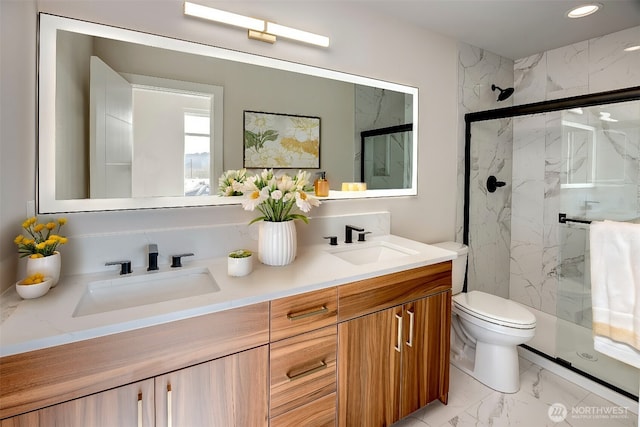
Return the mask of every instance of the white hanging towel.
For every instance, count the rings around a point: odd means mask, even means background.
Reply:
[[[640,224],[622,222],[605,221],[591,223],[590,230],[590,254],[594,344],[596,350],[632,365],[640,368],[640,315]]]

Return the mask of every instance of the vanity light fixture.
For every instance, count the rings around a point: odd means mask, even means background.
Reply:
[[[624,49],[625,52],[631,52],[640,50],[640,45],[632,45],[625,48]]]
[[[208,7],[189,2],[184,2],[184,14],[217,22],[248,29],[248,38],[270,43],[275,43],[277,36],[316,45],[323,47],[329,47],[329,38],[324,36],[292,28],[266,21]]]
[[[263,31],[265,26],[265,21],[245,16],[200,5],[189,2],[184,2],[184,14],[230,25],[248,29],[250,30]]]
[[[329,39],[328,37],[308,32],[277,24],[270,22],[266,22],[266,29],[265,33],[283,37],[323,47],[329,47]]]
[[[602,5],[598,3],[591,3],[589,4],[584,4],[580,6],[574,8],[570,10],[566,15],[570,18],[580,18],[585,17],[594,13],[601,9]]]

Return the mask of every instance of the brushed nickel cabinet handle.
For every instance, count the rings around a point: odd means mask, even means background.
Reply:
[[[167,387],[167,427],[172,427],[172,391],[171,384],[168,384]]]
[[[137,423],[138,427],[142,427],[143,426],[142,407],[142,392],[138,393],[137,410]]]
[[[397,344],[394,348],[397,352],[401,352],[402,338],[402,316],[397,314],[395,314],[396,319],[398,320],[397,325]]]
[[[325,304],[321,306],[321,307],[307,311],[296,313],[287,313],[287,317],[290,321],[294,321],[322,314],[327,313],[328,309]]]
[[[412,347],[413,343],[414,327],[414,321],[415,313],[411,310],[406,310],[409,315],[409,322],[410,320],[409,329],[409,337],[406,343],[407,346]]]
[[[320,361],[318,366],[298,372],[293,373],[293,371],[286,374],[289,381],[293,381],[304,377],[320,371],[326,369],[328,365],[324,361]]]

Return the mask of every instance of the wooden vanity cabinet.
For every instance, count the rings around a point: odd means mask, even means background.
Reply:
[[[335,427],[336,409],[337,300],[337,289],[333,287],[271,301],[270,385],[270,408],[271,426]]]
[[[7,357],[0,359],[0,409],[2,416],[1,427],[100,426],[168,426],[201,425],[226,427],[235,425],[268,426],[268,360],[269,306],[266,302],[145,328]],[[171,423],[166,415],[172,412]]]
[[[267,385],[267,368],[268,346],[263,346],[217,359],[212,361],[176,371],[150,379],[62,403],[2,421],[1,427],[44,427],[133,426],[143,427],[168,426],[199,426],[218,427],[241,426],[268,426]]]
[[[449,367],[449,340],[451,292],[451,262],[445,262],[234,309],[161,325],[6,357],[0,359],[0,427],[101,426],[220,426],[323,427],[388,426],[435,399],[447,402]]]
[[[339,289],[339,318],[345,317],[345,321],[338,323],[338,425],[343,427],[360,426],[388,426],[436,399],[447,402],[449,380],[449,347],[451,288],[450,263],[445,263],[346,285]],[[404,299],[409,301],[398,304]]]
[[[55,405],[0,421],[0,427],[57,427],[116,426],[128,426],[151,427],[155,426],[154,392],[154,379],[149,379]]]
[[[268,380],[268,345],[238,353],[160,376],[155,378],[155,390],[156,426],[197,426],[218,427],[243,426],[268,427],[268,404],[267,400]]]

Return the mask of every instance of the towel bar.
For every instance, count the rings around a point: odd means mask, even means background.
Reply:
[[[585,220],[577,219],[567,218],[567,215],[564,213],[559,213],[559,223],[563,224],[569,222],[579,223],[584,224],[591,224],[591,220]]]

